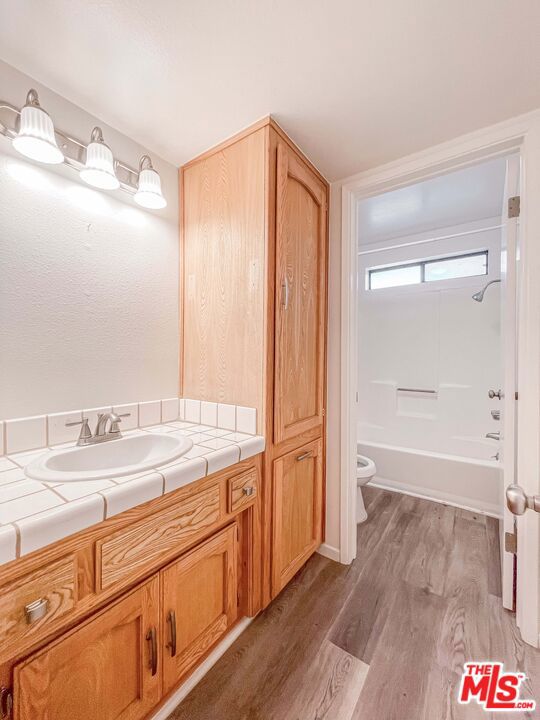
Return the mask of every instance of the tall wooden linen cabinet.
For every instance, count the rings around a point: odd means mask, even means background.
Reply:
[[[181,385],[183,397],[257,408],[258,432],[266,437],[263,488],[263,549],[261,561],[261,608],[276,596],[323,541],[325,486],[325,408],[327,288],[328,183],[270,117],[187,163],[180,171],[181,233]]]

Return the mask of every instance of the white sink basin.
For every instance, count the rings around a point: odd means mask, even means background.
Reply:
[[[64,482],[96,480],[123,476],[140,472],[171,462],[188,452],[194,444],[188,438],[179,436],[175,437],[165,434],[156,433],[126,437],[89,446],[64,449],[47,453],[35,459],[24,470],[28,477],[38,480],[50,482]]]

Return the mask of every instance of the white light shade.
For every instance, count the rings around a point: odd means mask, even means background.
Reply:
[[[20,117],[20,127],[19,132],[12,142],[15,149],[23,155],[37,161],[50,164],[58,164],[63,162],[64,155],[56,143],[53,122],[49,115],[39,106],[36,93],[34,104],[27,104],[22,109]]]
[[[140,170],[139,176],[138,189],[133,199],[141,206],[150,209],[159,209],[164,208],[167,204],[165,199],[162,194],[160,176],[155,170],[150,168]]]
[[[87,183],[95,187],[102,189],[117,189],[120,185],[119,181],[115,174],[114,167],[114,159],[110,149],[105,143],[98,141],[90,143],[87,148],[87,153],[85,166],[80,172],[81,178]]]

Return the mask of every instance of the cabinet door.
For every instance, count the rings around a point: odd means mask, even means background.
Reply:
[[[284,456],[274,462],[273,495],[273,520],[272,588],[274,596],[282,589],[322,542],[322,510],[323,492],[322,442],[318,440]]]
[[[233,524],[187,554],[162,571],[162,582],[164,622],[163,657],[163,692],[167,692],[177,685],[182,676],[224,635],[237,616],[237,525]]]
[[[156,577],[87,623],[35,654],[14,669],[14,720],[87,720],[94,718],[101,720],[137,720],[145,717],[160,700],[159,649],[159,579]]]
[[[285,144],[279,142],[277,151],[276,206],[276,317],[274,407],[274,442],[279,443],[323,424],[326,285],[326,187]]]

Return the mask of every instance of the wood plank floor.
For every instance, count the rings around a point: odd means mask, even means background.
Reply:
[[[434,720],[501,720],[540,717],[531,713],[487,713],[476,705],[460,706],[455,699],[464,661],[489,659],[503,661],[507,669],[525,672],[528,677],[522,698],[535,698],[540,705],[540,652],[521,642],[512,614],[502,609],[497,522],[489,518],[428,501],[368,487],[364,491],[369,520],[358,527],[358,557],[349,568],[315,554],[273,603],[256,619],[173,713],[168,720]]]

